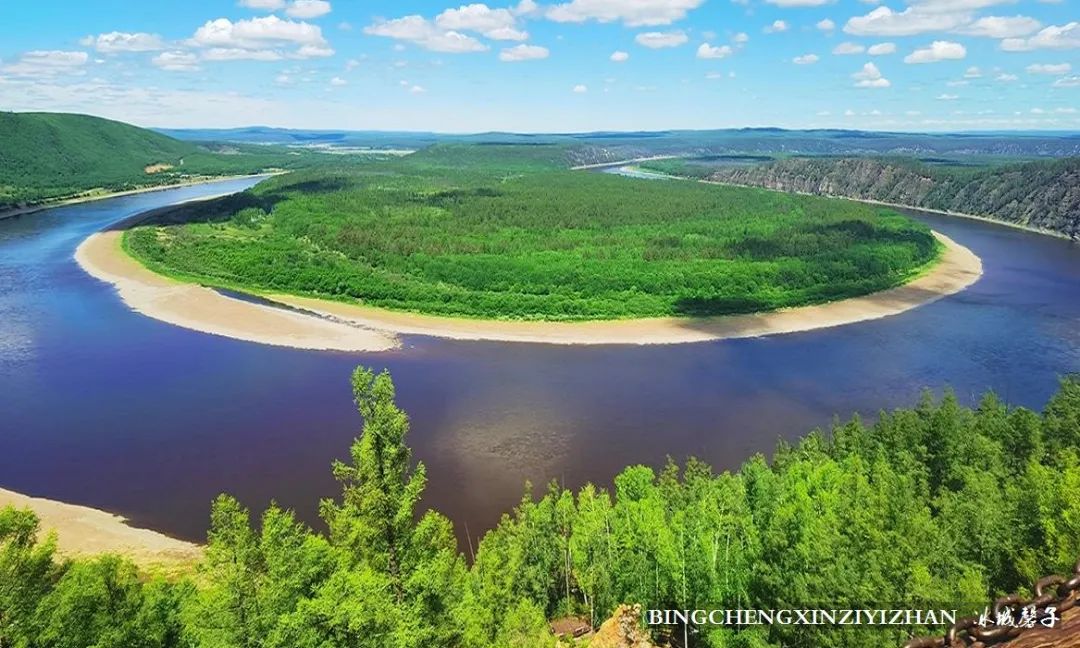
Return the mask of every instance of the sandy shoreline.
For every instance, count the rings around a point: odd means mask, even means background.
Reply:
[[[141,194],[199,185],[203,185],[242,179],[274,176],[281,172],[269,172],[258,174],[224,176],[142,188],[115,192],[108,192],[100,194],[78,196],[61,200],[42,203],[19,208],[0,209],[0,220],[34,213],[50,209],[119,197]]]
[[[263,295],[273,302],[307,312],[301,313],[229,298],[203,286],[173,281],[147,269],[120,249],[121,231],[110,230],[92,235],[80,245],[74,257],[88,273],[115,286],[123,300],[134,310],[159,320],[195,330],[237,339],[298,348],[349,351],[381,351],[398,347],[398,334],[419,335],[455,339],[560,344],[671,344],[783,334],[837,326],[898,314],[960,291],[974,283],[982,274],[981,260],[969,250],[935,231],[934,235],[946,246],[940,262],[924,275],[903,286],[857,298],[773,312],[705,318],[656,318],[585,322],[537,322],[474,320],[413,314],[313,298],[277,294]]]
[[[51,531],[57,532],[57,551],[64,557],[86,557],[106,553],[120,554],[145,567],[173,568],[191,565],[202,557],[202,549],[199,545],[175,539],[154,531],[129,526],[124,518],[96,509],[27,496],[0,488],[0,508],[10,505],[18,509],[29,508],[40,518],[42,539]]]

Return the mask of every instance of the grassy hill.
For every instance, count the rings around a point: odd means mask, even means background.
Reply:
[[[346,156],[332,156],[313,151],[301,151],[279,146],[227,145],[181,141],[157,132],[123,123],[86,115],[53,113],[20,113],[0,112],[0,209],[27,204],[37,204],[93,192],[118,191],[169,184],[219,175],[254,173],[273,168],[297,168],[330,164],[339,165],[352,163]]]

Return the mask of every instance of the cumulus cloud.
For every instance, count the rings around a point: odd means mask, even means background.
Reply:
[[[882,74],[874,63],[869,62],[864,64],[863,68],[851,75],[856,82],[856,87],[867,88],[885,88],[890,87],[891,83]]]
[[[330,81],[330,85],[338,87],[347,85],[348,81],[340,77],[334,76]]]
[[[910,0],[909,4],[921,11],[937,13],[945,13],[968,12],[992,6],[1014,2],[1016,0]]]
[[[697,50],[696,54],[697,58],[704,59],[720,59],[731,55],[733,51],[731,47],[726,45],[720,46],[713,46],[708,43],[702,43]]]
[[[675,31],[661,32],[647,32],[638,34],[634,40],[640,45],[653,49],[676,47],[685,44],[689,40],[687,34],[679,29]]]
[[[842,30],[848,34],[865,36],[907,36],[936,31],[946,31],[955,29],[969,22],[970,18],[968,14],[930,12],[913,7],[897,13],[885,6],[875,9],[863,16],[856,16],[849,19]]]
[[[290,3],[285,12],[288,16],[301,19],[311,19],[323,16],[331,12],[332,8],[331,3],[325,0],[295,0]]]
[[[789,29],[789,25],[783,20],[777,20],[772,23],[764,28],[763,31],[767,33],[778,33],[787,31]]]
[[[865,48],[863,45],[851,42],[844,42],[837,45],[832,51],[833,54],[838,55],[849,55],[860,54],[864,52]]]
[[[951,101],[956,100],[960,97],[958,95],[948,94],[941,94],[936,97],[936,99],[944,101]]]
[[[1019,77],[1013,74],[1007,73],[1001,73],[994,79],[1000,82],[1010,82],[1017,81]]]
[[[894,42],[884,42],[882,43],[874,44],[867,49],[867,53],[875,56],[892,54],[896,52],[897,48]]]
[[[794,57],[792,62],[798,65],[807,65],[811,64],[816,63],[819,59],[818,55],[814,54],[807,54]]]
[[[905,63],[914,64],[920,64],[933,63],[948,60],[958,60],[966,57],[966,48],[962,45],[958,43],[949,41],[933,41],[929,47],[917,49],[903,59]]]
[[[579,84],[572,87],[572,92],[579,94],[583,94],[588,92],[588,87],[583,84]]]
[[[90,60],[87,52],[77,51],[45,50],[36,50],[24,53],[13,63],[0,67],[0,71],[15,76],[50,76],[80,72],[82,67]]]
[[[264,61],[276,61],[284,58],[282,54],[275,50],[266,49],[260,50],[255,49],[233,48],[210,48],[202,53],[202,59],[208,61],[234,61],[241,60]]]
[[[743,45],[751,39],[748,34],[744,32],[739,32],[732,37],[732,41],[738,45]]]
[[[622,51],[616,51],[611,54],[610,59],[612,62],[621,63],[627,61],[630,57],[629,53]]]
[[[688,12],[701,6],[705,0],[573,0],[569,2],[553,5],[547,8],[545,14],[548,19],[558,22],[580,23],[592,20],[600,22],[621,22],[630,27],[669,25],[686,17]]]
[[[208,48],[202,55],[205,60],[223,61],[234,60],[278,60],[288,56],[295,58],[315,58],[329,56],[333,54],[319,27],[308,23],[282,19],[274,15],[233,22],[224,18],[209,21],[199,28],[188,42],[195,47]],[[296,47],[293,52],[283,52],[281,48]]]
[[[447,9],[437,16],[434,22],[436,27],[443,31],[469,31],[483,34],[487,38],[498,40],[525,41],[528,37],[528,33],[518,28],[517,17],[514,12],[509,9],[501,8],[493,9],[483,3],[474,3],[454,9]]]
[[[836,26],[835,22],[830,19],[822,19],[816,23],[815,27],[819,30],[823,31],[828,32],[835,30]]]
[[[183,72],[184,71],[195,71],[199,69],[198,64],[198,56],[190,52],[178,51],[167,51],[154,56],[151,63],[162,70]]]
[[[503,49],[498,56],[500,60],[506,62],[517,62],[531,60],[545,59],[549,57],[550,52],[546,47],[525,44],[521,44],[514,47]]]
[[[475,38],[456,31],[442,31],[431,22],[419,15],[412,15],[391,20],[377,22],[363,29],[366,34],[390,38],[410,42],[431,51],[450,53],[464,53],[486,51],[488,47]]]
[[[1025,36],[1038,30],[1042,25],[1038,20],[1025,16],[1018,15],[1013,17],[997,16],[987,16],[956,29],[956,33],[973,36],[989,37],[998,39]]]
[[[976,66],[971,66],[965,71],[964,78],[971,79],[981,78],[983,76],[980,68]]]
[[[99,52],[104,53],[157,51],[165,49],[165,45],[159,35],[141,32],[131,33],[114,31],[93,36],[88,36],[80,40],[81,44],[87,47],[92,47]]]
[[[1026,71],[1030,74],[1053,75],[1058,76],[1068,74],[1072,69],[1070,63],[1062,63],[1058,64],[1033,64],[1026,67]]]
[[[1080,87],[1080,75],[1071,75],[1055,80],[1052,87]]]
[[[1006,38],[1001,43],[1001,49],[1008,51],[1028,51],[1038,49],[1073,49],[1080,48],[1080,22],[1072,22],[1059,26],[1048,26],[1029,38]]]

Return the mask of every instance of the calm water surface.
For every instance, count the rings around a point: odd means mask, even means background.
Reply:
[[[67,207],[0,222],[0,487],[115,511],[143,524],[196,540],[204,537],[211,498],[228,491],[256,510],[275,500],[314,522],[317,499],[335,493],[329,462],[344,455],[360,426],[349,395],[348,375],[358,363],[391,369],[414,428],[409,441],[430,472],[426,504],[449,514],[461,531],[467,523],[474,538],[520,499],[525,481],[608,484],[619,468],[631,463],[662,464],[666,456],[696,455],[721,468],[735,468],[749,456],[829,422],[833,414],[865,413],[914,403],[922,387],[953,387],[966,402],[991,388],[1015,404],[1041,408],[1062,373],[1080,371],[1080,248],[1068,242],[974,221],[927,215],[918,216],[982,256],[987,274],[968,291],[898,316],[839,328],[769,338],[650,347],[581,347],[448,341],[410,336],[402,350],[372,355],[299,351],[235,341],[173,327],[130,312],[108,286],[84,274],[72,260],[73,250],[88,234],[129,215],[170,203],[250,185],[250,181],[232,181]]]

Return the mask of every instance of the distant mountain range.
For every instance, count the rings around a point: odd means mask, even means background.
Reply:
[[[613,132],[533,134],[520,134],[495,132],[463,135],[426,132],[396,132],[283,129],[257,126],[231,129],[158,129],[162,133],[184,141],[215,141],[376,148],[420,148],[443,142],[482,143],[559,143],[575,145],[573,163],[583,164],[660,154],[698,155],[725,154],[988,156],[1027,158],[1080,156],[1080,133],[1032,132],[934,133],[930,134],[836,130],[790,130],[775,128],[751,128],[701,131]]]

